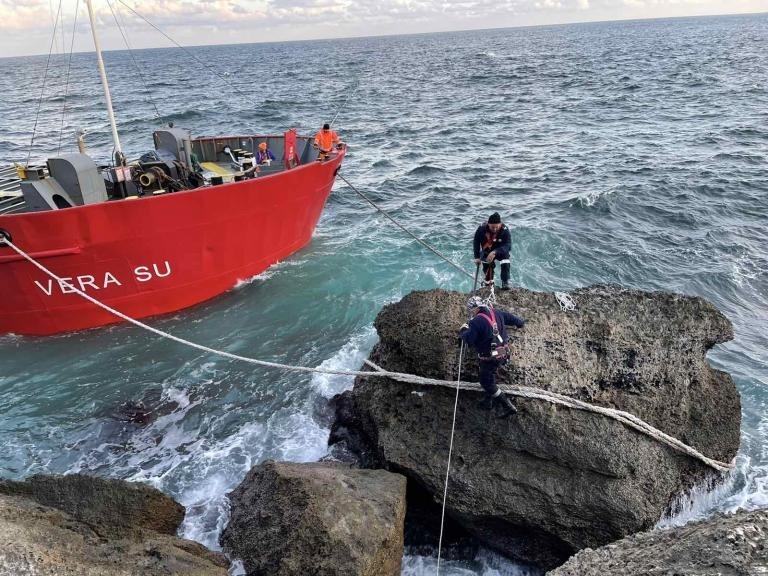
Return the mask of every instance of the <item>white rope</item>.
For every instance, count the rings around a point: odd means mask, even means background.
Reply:
[[[478,383],[465,383],[421,377],[416,375],[382,370],[372,372],[295,366],[255,359],[215,349],[186,340],[150,326],[118,311],[97,300],[56,275],[23,251],[6,237],[4,242],[26,260],[68,289],[101,308],[130,323],[162,337],[202,351],[228,358],[262,366],[299,372],[316,373],[362,377],[385,377],[412,384],[456,387],[465,390],[482,390]],[[721,472],[725,472],[731,469],[733,465],[714,460],[705,456],[693,448],[657,429],[634,415],[620,410],[592,405],[573,398],[541,389],[528,387],[503,385],[499,387],[506,393],[521,397],[540,400],[580,410],[597,413],[621,422],[626,426],[642,433]]]
[[[575,310],[576,306],[574,301],[568,293],[562,292],[554,292],[555,297],[562,311],[571,311]]]
[[[459,357],[458,372],[456,383],[456,393],[453,411],[453,417],[451,429],[449,448],[446,471],[443,496],[439,537],[437,561],[436,572],[436,576],[439,576],[440,570],[441,551],[444,528],[445,508],[446,510],[448,484],[454,439],[459,394],[461,387],[461,369],[464,349],[466,344],[462,341]]]

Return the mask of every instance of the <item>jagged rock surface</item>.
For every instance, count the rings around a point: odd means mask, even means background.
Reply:
[[[629,574],[691,576],[751,576],[768,573],[768,509],[751,512],[741,512],[731,515],[717,515],[713,518],[679,527],[634,535],[595,550],[590,549],[582,550],[562,566],[548,573],[548,576],[623,576]]]
[[[221,554],[214,553],[198,543],[171,536],[183,517],[183,507],[155,489],[132,483],[79,476],[51,477],[37,476],[27,482],[0,481],[0,574],[51,576],[128,576],[138,574],[150,576],[226,576],[229,563]]]
[[[268,461],[253,468],[239,486],[229,495],[232,509],[231,519],[220,540],[223,547],[232,557],[241,559],[249,574],[279,576],[399,576],[401,571],[406,481],[404,477],[381,470],[362,470],[336,463],[316,463],[302,464]]]
[[[6,480],[0,480],[0,494],[24,496],[44,505],[66,512],[77,520],[89,525],[93,531],[105,537],[123,537],[137,531],[148,530],[160,533],[174,535],[184,519],[185,511],[183,506],[161,492],[143,484],[77,474],[63,476],[51,475],[35,475],[22,482]]]
[[[701,464],[603,416],[532,400],[516,400],[521,412],[510,420],[499,420],[475,406],[481,394],[462,391],[459,402],[446,512],[486,544],[506,554],[547,568],[559,565],[579,549],[599,546],[653,526],[676,496],[710,471]],[[628,411],[713,458],[730,462],[739,447],[740,398],[729,374],[710,368],[704,354],[714,345],[734,338],[731,323],[706,300],[667,293],[648,293],[611,286],[595,286],[570,293],[578,307],[572,312],[561,311],[553,294],[518,289],[498,294],[498,305],[526,318],[526,327],[511,336],[511,365],[505,383],[538,387],[599,405]],[[377,378],[356,380],[354,389],[335,399],[336,415],[330,443],[343,442],[369,467],[381,467],[404,474],[429,492],[436,503],[441,501],[455,393],[455,389],[413,385]],[[457,329],[465,320],[465,294],[434,290],[414,293],[384,308],[375,321],[380,339],[370,358],[384,369],[455,381],[458,371]],[[478,381],[475,355],[466,353],[461,373],[464,380]]]

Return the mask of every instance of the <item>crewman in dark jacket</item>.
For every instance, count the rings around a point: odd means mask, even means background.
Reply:
[[[493,284],[495,263],[499,261],[501,269],[501,290],[509,290],[511,237],[510,231],[502,222],[499,213],[495,212],[489,218],[487,222],[479,226],[474,236],[473,247],[474,258],[477,264],[482,263],[484,272],[485,284]]]
[[[507,417],[517,412],[516,408],[509,398],[496,386],[495,377],[498,368],[507,364],[509,355],[507,325],[522,328],[525,322],[522,318],[500,309],[487,306],[479,296],[471,296],[467,304],[467,310],[472,316],[469,322],[460,328],[459,336],[467,345],[474,348],[478,354],[479,376],[480,383],[486,394],[480,404],[483,408],[490,409],[495,401],[502,409],[502,417]]]

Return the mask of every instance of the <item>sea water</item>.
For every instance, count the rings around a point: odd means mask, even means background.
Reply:
[[[291,126],[308,135],[329,121],[350,147],[341,175],[403,225],[467,271],[473,268],[469,241],[476,226],[497,210],[512,230],[512,282],[533,290],[555,291],[608,282],[645,290],[669,290],[708,298],[734,322],[735,339],[710,351],[709,362],[733,376],[742,398],[742,442],[732,477],[713,491],[698,490],[665,525],[679,523],[724,511],[768,506],[768,336],[768,15],[588,24],[343,40],[106,52],[123,149],[134,158],[152,147],[150,131],[168,120],[199,135],[254,133],[279,134]],[[214,548],[228,517],[226,496],[255,464],[267,459],[313,462],[326,455],[330,420],[326,400],[353,385],[349,377],[286,373],[203,353],[124,325],[47,338],[0,337],[0,476],[19,479],[35,473],[88,473],[148,483],[173,496],[188,508],[181,534]],[[150,321],[153,326],[206,346],[259,359],[304,366],[357,369],[378,339],[372,323],[382,306],[418,289],[469,290],[473,281],[395,227],[343,182],[338,180],[310,245],[270,270],[199,306]],[[0,159],[7,163],[75,150],[75,130],[84,128],[91,153],[105,161],[112,151],[92,54],[52,55],[43,89],[47,56],[0,60]],[[473,562],[443,561],[442,575],[536,574],[483,549]],[[120,403],[141,400],[157,412],[147,427],[120,421]],[[436,558],[405,555],[403,575],[434,574]]]

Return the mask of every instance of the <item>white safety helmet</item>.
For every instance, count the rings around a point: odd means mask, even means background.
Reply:
[[[468,300],[466,305],[467,311],[471,311],[479,307],[487,306],[484,300],[480,296],[471,296]]]

